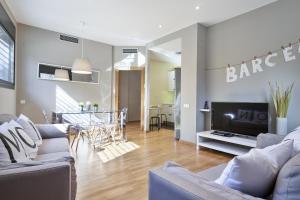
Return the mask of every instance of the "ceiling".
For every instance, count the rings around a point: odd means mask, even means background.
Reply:
[[[106,43],[118,46],[128,45],[132,46],[145,44],[163,36],[198,22],[207,26],[215,24],[258,8],[267,4],[277,1],[278,0],[5,0],[18,22],[42,28]],[[82,22],[86,24],[83,29]]]

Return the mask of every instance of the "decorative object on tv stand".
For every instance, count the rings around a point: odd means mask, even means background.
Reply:
[[[81,58],[77,58],[74,62],[72,68],[72,73],[85,74],[92,74],[91,64],[89,60],[86,58],[84,58],[83,46],[84,41],[82,38],[81,43]],[[86,24],[85,23],[85,22],[81,22],[82,24],[82,28],[83,30]]]
[[[280,135],[286,135],[287,133],[287,115],[290,102],[293,88],[294,86],[294,84],[292,84],[285,89],[284,89],[278,85],[278,83],[275,84],[275,86],[272,86],[271,83],[269,83],[270,85],[272,97],[276,112],[277,119],[276,122],[276,133]]]
[[[96,103],[94,104],[93,105],[94,112],[98,112],[98,104]]]
[[[80,111],[83,112],[84,110],[84,103],[82,102],[79,103]]]
[[[69,77],[68,71],[61,68],[62,69],[55,69],[54,79],[56,80],[63,81],[68,81],[70,80]]]
[[[208,101],[205,101],[205,103],[203,109],[199,110],[202,112],[210,112],[210,107],[209,109]]]

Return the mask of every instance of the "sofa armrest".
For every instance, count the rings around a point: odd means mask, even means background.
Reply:
[[[2,170],[0,172],[0,189],[1,199],[18,200],[23,200],[27,199],[36,200],[70,200],[70,178],[71,180],[70,173],[70,164],[66,162],[60,162],[58,163],[54,163],[42,165],[27,167],[23,167],[14,169]]]
[[[261,198],[256,198],[242,193],[240,192],[215,183],[213,182],[204,180],[199,177],[196,181],[189,181],[174,174],[166,172],[163,168],[160,168],[155,170],[151,170],[149,173],[149,200],[185,200],[258,200]]]
[[[69,128],[69,125],[65,124],[38,124],[36,125],[43,139],[59,138],[63,138],[67,137],[68,132]]]
[[[283,140],[284,136],[277,135],[275,134],[268,133],[264,134],[259,134],[257,138],[257,142],[256,147],[261,149],[272,145],[278,144]]]

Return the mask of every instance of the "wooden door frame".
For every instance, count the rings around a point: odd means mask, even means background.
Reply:
[[[144,127],[144,117],[145,109],[144,111],[145,93],[145,67],[144,66],[140,67],[130,67],[130,69],[128,70],[120,70],[115,68],[114,71],[114,88],[114,103],[116,111],[119,108],[120,104],[119,94],[120,90],[119,91],[120,85],[120,80],[119,82],[120,76],[120,71],[140,71],[141,75],[141,105],[140,122],[140,126],[143,131]]]

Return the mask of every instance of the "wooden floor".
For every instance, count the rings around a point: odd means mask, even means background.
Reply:
[[[140,200],[147,199],[147,191],[148,171],[159,166],[163,165],[165,161],[170,160],[177,162],[190,170],[195,172],[204,169],[226,162],[231,158],[231,156],[213,151],[209,150],[203,150],[197,151],[195,145],[175,141],[173,135],[173,131],[163,129],[158,132],[145,133],[139,129],[139,124],[135,123],[128,125],[127,129],[128,143],[115,146],[112,145],[101,151],[95,151],[88,145],[87,141],[79,143],[79,147],[76,156],[76,164],[78,179],[78,185],[77,200],[103,200],[110,199],[133,200]]]

